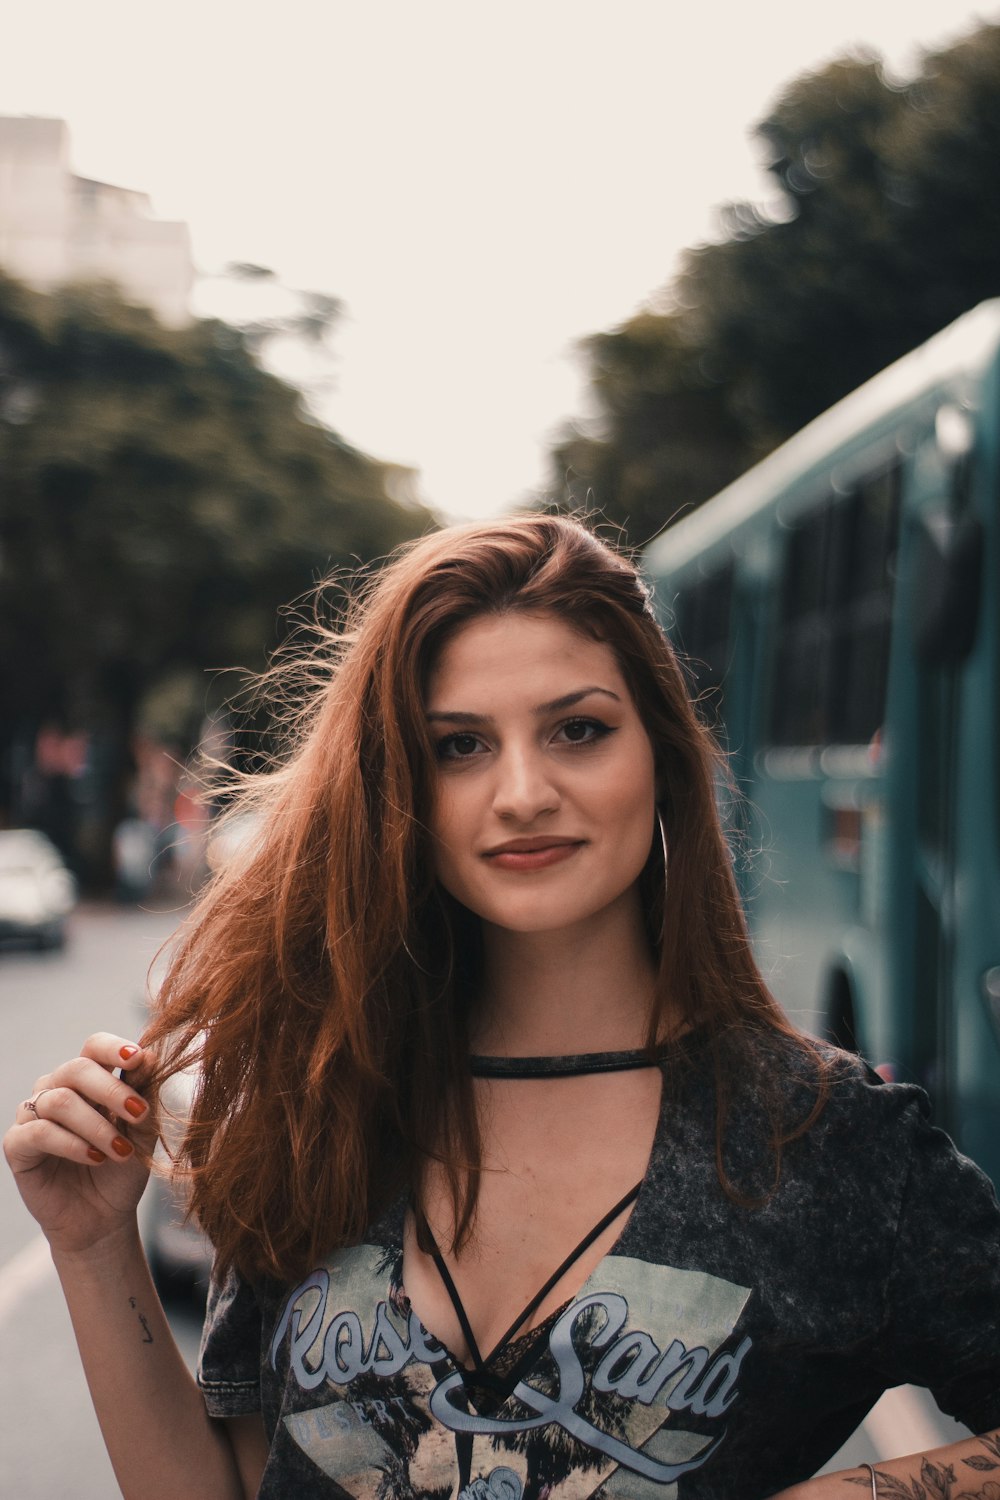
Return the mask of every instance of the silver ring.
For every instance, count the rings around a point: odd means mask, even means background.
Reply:
[[[37,1101],[45,1092],[52,1091],[48,1088],[43,1088],[36,1093],[33,1097],[24,1101],[24,1107],[33,1113],[36,1119],[40,1118],[37,1108]]]

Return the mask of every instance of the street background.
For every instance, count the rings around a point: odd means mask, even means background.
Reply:
[[[0,1409],[4,1413],[0,1446],[0,1495],[6,1500],[112,1500],[120,1493],[104,1448],[76,1351],[71,1326],[44,1240],[22,1206],[12,1176],[5,1168],[0,1178]],[[76,1053],[88,1035],[104,1028],[133,1038],[141,1029],[146,972],[158,948],[177,926],[178,914],[88,904],[73,916],[70,941],[64,953],[48,955],[10,947],[0,948],[0,1004],[5,1044],[0,1053],[0,1109],[6,1126],[18,1101],[27,1095],[35,1079],[60,1060]],[[196,1357],[199,1323],[197,1309],[181,1304],[171,1309],[173,1327],[190,1362]]]

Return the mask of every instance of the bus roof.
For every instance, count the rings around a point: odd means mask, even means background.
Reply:
[[[674,572],[704,552],[767,506],[772,499],[808,474],[815,465],[831,459],[850,439],[875,426],[892,413],[905,407],[935,386],[962,373],[979,374],[1000,347],[1000,299],[987,300],[875,376],[812,421],[781,446],[684,519],[671,526],[645,550],[645,568],[653,575]]]

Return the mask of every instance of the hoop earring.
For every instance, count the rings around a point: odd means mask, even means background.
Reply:
[[[658,805],[656,811],[656,817],[660,838],[663,860],[663,900],[661,910],[661,918],[659,936],[659,943],[662,948],[665,936],[666,903],[667,899],[669,870],[669,858],[668,847],[663,817]]]

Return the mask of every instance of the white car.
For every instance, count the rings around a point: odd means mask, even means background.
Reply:
[[[65,942],[67,917],[77,902],[77,887],[58,850],[47,836],[34,829],[0,830],[0,938],[30,939],[41,949],[59,949]]]

